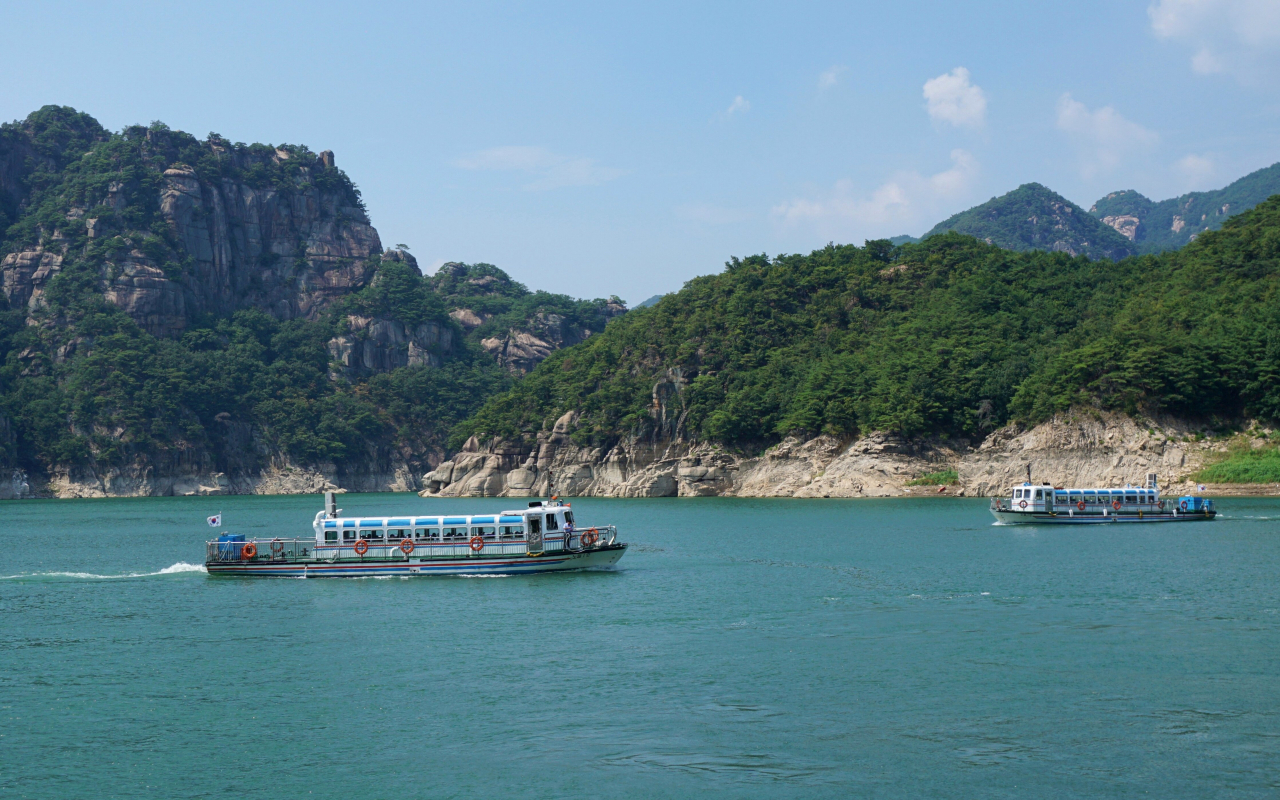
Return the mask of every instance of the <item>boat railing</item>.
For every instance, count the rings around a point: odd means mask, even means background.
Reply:
[[[469,539],[425,540],[409,540],[413,547],[403,546],[403,540],[370,539],[361,541],[365,543],[365,553],[355,552],[357,542],[349,541],[318,546],[315,539],[248,538],[244,541],[207,541],[207,562],[288,562],[343,559],[376,560],[428,560],[473,557],[514,556],[568,551],[575,552],[616,544],[618,533],[615,525],[576,528],[565,535],[554,533],[549,537],[544,535],[542,551],[531,551],[525,539],[485,539],[479,548],[473,548]]]

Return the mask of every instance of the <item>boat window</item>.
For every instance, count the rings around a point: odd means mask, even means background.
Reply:
[[[1094,495],[1085,495],[1084,500],[1087,504],[1091,504],[1096,502]]]
[[[532,515],[528,518],[529,528],[529,532],[532,534],[542,534],[541,521],[537,515]]]
[[[556,514],[545,514],[546,524],[546,531],[555,531],[559,529]]]
[[[414,538],[419,540],[427,538],[427,530],[422,528],[418,528],[414,530]]]
[[[570,525],[574,525],[574,517],[572,511],[565,511],[564,514],[566,524]]]
[[[500,527],[500,535],[502,539],[508,539],[519,540],[524,538],[524,528],[520,525],[505,525]]]
[[[1136,493],[1129,493],[1125,498],[1126,503],[1132,504],[1137,502],[1137,497]]]
[[[343,531],[343,541],[353,541],[357,535],[355,530],[348,529]]]
[[[454,540],[467,538],[467,529],[464,527],[448,527],[443,529],[444,537],[446,539]]]
[[[473,526],[471,529],[472,536],[481,536],[487,539],[492,539],[496,537],[496,526]]]
[[[336,542],[338,537],[338,530],[325,530],[325,542]]]
[[[360,539],[369,540],[378,539],[382,538],[380,530],[360,530]]]
[[[1035,500],[1043,500],[1043,490],[1037,489],[1035,492]]]
[[[435,540],[439,540],[441,535],[441,530],[438,528],[431,528],[427,530],[428,538]]]

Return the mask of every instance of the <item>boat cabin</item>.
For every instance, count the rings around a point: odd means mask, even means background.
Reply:
[[[317,546],[350,546],[361,540],[374,544],[391,545],[400,543],[407,539],[416,542],[467,542],[476,537],[492,542],[525,542],[527,535],[530,540],[539,540],[543,537],[557,538],[574,524],[573,512],[568,505],[535,502],[526,509],[504,511],[498,514],[375,518],[337,518],[337,509],[331,509],[332,516],[326,515],[316,520]]]

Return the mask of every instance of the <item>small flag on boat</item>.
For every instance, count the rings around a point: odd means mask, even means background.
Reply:
[[[221,514],[217,514],[219,515],[208,516],[207,521],[210,527],[216,528],[221,526]]]

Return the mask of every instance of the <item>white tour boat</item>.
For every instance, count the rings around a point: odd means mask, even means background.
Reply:
[[[1208,521],[1214,519],[1217,513],[1212,500],[1196,496],[1183,496],[1176,499],[1162,499],[1156,473],[1148,473],[1144,487],[1126,486],[1122,488],[1067,489],[1046,484],[1035,485],[1028,481],[1014,488],[1009,498],[993,498],[990,511],[1001,524],[1093,524]]]
[[[626,551],[627,544],[617,541],[617,527],[610,525],[577,527],[570,505],[555,500],[529,502],[527,508],[474,515],[413,515],[342,517],[333,493],[326,493],[325,507],[313,520],[314,539],[247,539],[242,535],[224,534],[207,543],[206,569],[210,575],[240,575],[282,577],[353,577],[461,574],[467,575],[532,573],[613,567]]]

